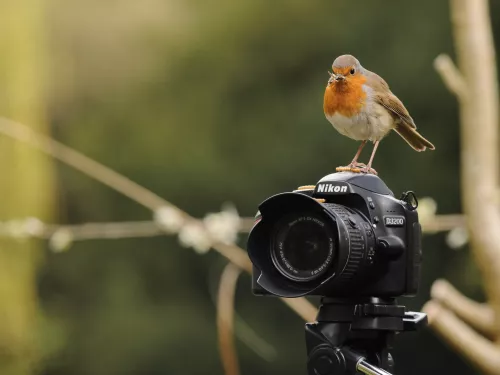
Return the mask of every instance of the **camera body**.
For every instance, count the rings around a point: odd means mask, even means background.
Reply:
[[[306,187],[272,196],[260,204],[254,225],[248,237],[247,250],[253,265],[252,286],[254,294],[287,297],[296,297],[308,295],[343,298],[366,297],[394,298],[400,296],[414,296],[418,290],[422,258],[421,243],[421,227],[418,220],[416,196],[411,192],[404,193],[399,200],[378,176],[348,172],[341,172],[325,176],[313,187]]]

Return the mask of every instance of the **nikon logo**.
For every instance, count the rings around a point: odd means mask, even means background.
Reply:
[[[348,190],[346,185],[340,185],[330,184],[324,183],[326,184],[318,184],[317,188],[317,192],[320,193],[347,193]]]

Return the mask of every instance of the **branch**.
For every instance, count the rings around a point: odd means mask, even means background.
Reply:
[[[238,278],[241,270],[232,264],[228,264],[224,269],[221,276],[218,296],[217,309],[217,323],[219,339],[219,349],[224,369],[226,375],[239,375],[239,369],[238,360],[233,337],[234,297]]]
[[[467,98],[467,86],[465,81],[462,75],[449,56],[445,54],[440,54],[434,61],[434,67],[441,77],[446,87],[454,94],[458,97],[460,101],[465,101]]]
[[[451,347],[466,358],[478,368],[487,374],[498,375],[498,370],[500,367],[500,350],[491,342],[482,337],[446,308],[437,301],[428,301],[421,310],[428,315],[429,324]]]
[[[171,204],[152,192],[111,169],[47,136],[37,133],[28,127],[24,125],[5,118],[0,118],[0,132],[10,137],[27,144],[59,160],[90,177],[108,186],[153,211],[163,206],[167,206],[174,207]]]
[[[275,361],[277,354],[276,348],[268,342],[262,337],[239,315],[237,310],[234,310],[234,335],[251,350],[257,355],[267,362]],[[218,292],[220,281],[220,273],[216,265],[211,265],[208,275],[208,290],[215,309],[217,307]]]
[[[37,133],[24,125],[5,118],[0,118],[0,132],[12,138],[25,143],[57,159],[115,190],[155,212],[162,209],[167,208],[177,213],[187,223],[201,224],[197,220],[164,199],[136,183],[101,164],[51,138]],[[251,274],[252,270],[252,265],[245,251],[234,244],[228,244],[212,241],[211,246],[235,265]],[[298,298],[293,305],[299,315],[307,321],[315,321],[316,309],[304,298]]]
[[[42,239],[49,239],[56,233],[60,231],[66,231],[70,233],[73,241],[108,239],[136,238],[145,237],[163,236],[166,233],[153,221],[106,222],[98,223],[88,223],[73,225],[64,225],[46,224],[35,218],[27,218],[23,220],[15,220],[4,222],[0,222],[0,236],[7,237],[18,237],[20,238],[29,236]]]
[[[28,217],[23,219],[0,221],[0,237],[21,238],[32,237],[42,239],[51,239],[58,232],[68,232],[72,241],[135,238],[140,238],[162,236],[166,234],[164,229],[155,221],[137,221],[115,222],[93,222],[69,225],[65,224],[48,224],[43,222],[37,218],[32,217]],[[237,232],[246,233],[247,229],[242,224],[238,227]],[[241,221],[250,220],[242,218]],[[196,219],[200,221],[203,219]]]
[[[427,233],[446,232],[458,227],[462,227],[466,226],[466,219],[464,215],[456,214],[451,214],[447,215],[436,215],[422,222],[422,232]]]
[[[315,306],[308,302],[307,304],[302,302],[300,298],[281,298],[284,303],[285,303],[306,321],[312,322],[316,320],[317,310]]]
[[[483,304],[473,301],[462,294],[449,283],[445,280],[436,280],[432,286],[431,291],[431,296],[435,301],[440,303],[444,307],[448,309],[473,328],[490,337],[494,338],[494,320],[495,316],[493,311],[487,304]]]
[[[464,213],[467,217],[472,249],[484,279],[485,289],[489,302],[495,313],[496,317],[500,317],[500,244],[500,212],[497,206],[491,203],[496,201],[499,183],[499,172],[500,168],[498,146],[499,103],[498,82],[494,46],[487,0],[451,0],[451,11],[458,65],[466,83],[468,95],[467,100],[460,102],[461,143],[461,182]],[[495,322],[497,333],[500,333],[500,319]]]
[[[29,217],[22,219],[17,219],[0,222],[0,236],[15,238],[33,237],[43,239],[50,239],[56,232],[61,231],[70,232],[73,241],[112,239],[135,238],[162,236],[166,234],[164,230],[157,221],[138,221],[116,222],[93,222],[69,225],[65,224],[48,224],[43,222],[37,218]],[[458,227],[466,227],[466,222],[464,216],[459,214],[452,215],[436,215],[421,221],[423,233],[433,233],[451,230]],[[248,233],[254,225],[254,218],[239,218],[240,222],[237,229],[238,233]],[[198,221],[204,220],[202,219],[195,219]]]

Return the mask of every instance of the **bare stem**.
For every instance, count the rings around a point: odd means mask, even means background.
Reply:
[[[431,297],[456,315],[466,323],[475,329],[488,336],[492,337],[494,334],[494,311],[486,304],[479,303],[468,298],[461,293],[446,280],[436,280],[431,289]]]
[[[236,352],[233,333],[234,331],[234,297],[238,278],[240,274],[241,270],[230,262],[225,268],[221,276],[218,295],[217,308],[217,322],[219,341],[219,349],[222,362],[224,369],[226,375],[239,375],[239,370],[238,357]]]
[[[484,279],[485,290],[490,304],[495,313],[495,331],[500,334],[500,276],[500,212],[497,206],[490,203],[496,201],[499,183],[499,161],[498,142],[499,106],[498,81],[495,55],[488,4],[488,0],[451,0],[451,14],[459,69],[466,83],[468,95],[466,100],[460,102],[461,142],[461,160],[462,198],[473,252]],[[479,61],[481,68],[477,68]]]
[[[153,211],[164,206],[174,207],[169,202],[145,188],[113,170],[67,146],[47,136],[37,133],[25,125],[4,118],[0,118],[0,132],[19,141],[26,143],[35,148],[59,160],[90,177],[108,186]]]
[[[500,351],[491,342],[480,335],[472,329],[449,310],[437,301],[428,301],[422,310],[428,314],[429,322],[430,326],[455,350],[466,358],[479,369],[487,374],[494,375],[498,375],[500,367]]]
[[[446,87],[462,101],[465,101],[467,98],[467,86],[464,79],[462,75],[449,56],[445,54],[440,54],[434,61],[434,66],[436,70],[440,75]]]

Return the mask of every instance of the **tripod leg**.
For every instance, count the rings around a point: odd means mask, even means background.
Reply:
[[[372,365],[369,363],[365,361],[359,361],[356,367],[356,371],[368,375],[392,375],[392,374],[382,369]]]

